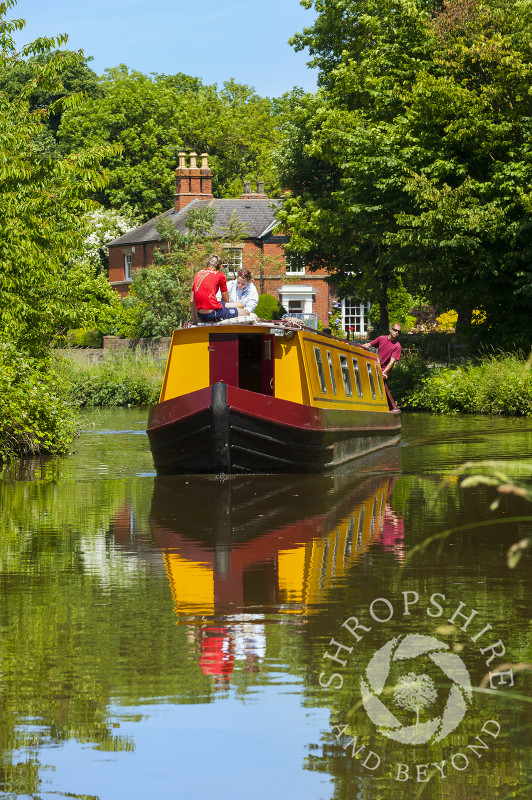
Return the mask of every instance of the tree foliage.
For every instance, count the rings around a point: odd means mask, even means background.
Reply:
[[[117,151],[116,145],[85,149],[61,156],[46,124],[62,108],[73,108],[78,98],[74,95],[54,99],[47,105],[32,102],[37,90],[45,93],[56,89],[64,72],[82,57],[71,53],[61,55],[50,51],[66,43],[66,36],[38,39],[17,51],[12,35],[24,27],[24,20],[6,20],[6,14],[15,4],[14,0],[6,0],[0,4],[0,75],[10,74],[26,58],[31,65],[32,78],[20,84],[17,91],[0,90],[0,111],[2,118],[0,137],[0,217],[2,229],[0,240],[0,378],[2,401],[0,435],[0,460],[14,453],[63,452],[73,434],[73,423],[69,408],[50,369],[49,349],[57,334],[94,317],[95,298],[105,304],[112,302],[108,283],[102,284],[85,264],[71,262],[79,255],[85,231],[81,216],[94,204],[86,198],[88,193],[103,187],[106,179],[100,163]]]
[[[17,98],[24,90],[27,94],[30,111],[48,109],[45,124],[55,139],[61,121],[63,108],[60,100],[82,93],[88,97],[97,97],[103,94],[97,75],[88,65],[89,60],[82,52],[66,50],[40,52],[26,59],[19,59],[2,64],[0,68],[0,91],[5,92],[10,100]],[[47,64],[52,60],[63,65],[61,71],[43,81],[42,66]]]
[[[320,88],[316,96],[307,96],[295,102],[292,124],[280,164],[282,183],[291,189],[280,216],[283,226],[293,234],[292,247],[306,253],[310,267],[327,265],[343,291],[381,303],[381,321],[385,322],[387,297],[400,275],[409,290],[445,307],[457,309],[462,319],[469,317],[473,308],[483,306],[491,326],[511,309],[514,322],[526,324],[524,313],[532,293],[530,203],[532,180],[530,153],[531,3],[527,0],[504,3],[449,0],[436,12],[413,0],[314,0],[318,16],[315,24],[293,38],[297,50],[307,46],[320,73]]]
[[[172,205],[175,189],[174,171],[177,164],[177,153],[182,150],[209,153],[213,177],[213,192],[219,196],[234,196],[242,191],[243,181],[262,176],[270,193],[277,193],[278,189],[273,166],[273,152],[280,138],[278,121],[284,107],[283,103],[258,96],[250,87],[229,80],[220,88],[204,85],[200,79],[181,74],[148,76],[121,66],[107,71],[100,81],[101,97],[86,97],[83,102],[64,114],[59,131],[60,146],[68,153],[83,144],[99,145],[119,142],[122,146],[121,153],[108,160],[111,181],[95,196],[103,205],[120,210],[128,208],[145,220],[162,212]]]
[[[78,217],[92,205],[86,198],[88,192],[105,185],[105,176],[100,167],[101,160],[117,150],[116,146],[89,148],[62,157],[42,146],[45,123],[51,108],[30,109],[29,99],[35,83],[39,78],[44,86],[61,74],[68,60],[53,57],[40,63],[34,79],[22,87],[20,93],[11,99],[5,92],[0,92],[0,110],[3,120],[0,163],[0,218],[2,222],[2,236],[0,240],[0,339],[7,339],[34,355],[45,353],[58,328],[71,326],[71,319],[78,314],[76,288],[68,279],[64,266],[80,246],[83,234]],[[0,7],[0,65],[5,68],[19,60],[20,56],[37,56],[64,42],[66,38],[40,39],[22,48],[21,54],[17,53],[11,34],[23,28],[23,20],[5,21],[5,14],[14,4],[13,0],[6,0]],[[73,105],[76,99],[72,97],[63,103]]]
[[[63,384],[47,359],[35,359],[19,351],[12,342],[0,342],[0,463],[16,455],[29,456],[42,453],[51,454],[64,452],[73,438],[76,426],[73,411]]]

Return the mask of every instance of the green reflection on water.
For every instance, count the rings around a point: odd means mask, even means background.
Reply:
[[[359,680],[374,652],[391,638],[415,632],[439,637],[462,656],[476,687],[489,670],[477,644],[447,618],[460,602],[478,611],[478,620],[492,625],[493,640],[502,639],[510,662],[531,660],[530,571],[526,554],[516,571],[506,569],[505,554],[509,546],[531,529],[526,523],[504,526],[496,521],[527,512],[517,499],[507,498],[495,515],[489,511],[489,490],[479,487],[466,493],[452,482],[433,500],[440,478],[463,461],[496,457],[517,460],[530,454],[532,437],[527,420],[404,418],[403,446],[363,465],[364,474],[315,478],[250,478],[223,483],[202,479],[155,480],[141,413],[137,409],[87,414],[78,450],[70,458],[31,464],[1,484],[2,536],[0,542],[0,791],[17,795],[38,793],[48,745],[73,740],[112,752],[134,752],[134,737],[123,735],[109,711],[112,705],[212,703],[233,693],[245,701],[258,686],[302,681],[298,690],[305,705],[330,708],[331,724],[349,725],[345,736],[337,740],[331,730],[317,731],[303,768],[333,777],[335,798],[407,798],[419,793],[428,798],[502,798],[530,782],[530,676],[519,672],[514,687],[489,694],[475,692],[470,710],[461,723],[441,744],[411,749],[380,736],[359,702]],[[427,783],[393,780],[390,765],[436,763],[469,745],[489,717],[499,720],[503,729],[490,748],[466,770]],[[376,597],[390,598],[396,610],[389,624],[372,624],[360,642],[353,642],[340,624],[351,615],[366,614],[370,601]],[[492,523],[477,534],[448,539],[439,558],[433,548],[418,554],[401,570],[407,550],[440,529],[482,519]],[[344,671],[341,690],[320,687],[320,674],[331,675],[330,638],[355,646]],[[239,659],[233,644],[246,625],[264,632],[264,651],[255,659]],[[372,773],[344,746],[354,734],[381,758],[383,769]],[[449,598],[448,613],[435,620],[426,613],[428,599],[435,591]],[[226,649],[223,679],[213,666],[212,635],[218,635]],[[420,598],[409,616],[401,613],[402,591],[416,592]],[[200,575],[211,595],[200,592]]]

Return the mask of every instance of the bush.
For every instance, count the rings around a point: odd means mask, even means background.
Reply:
[[[416,354],[407,356],[404,352],[400,360],[396,363],[390,373],[388,381],[390,390],[396,402],[400,405],[421,385],[424,379],[431,373],[425,361],[420,355]]]
[[[74,436],[76,427],[73,409],[60,377],[54,368],[51,358],[35,360],[16,351],[15,346],[0,342],[0,462],[15,457],[45,454],[59,454],[66,451]]]
[[[66,342],[67,346],[74,347],[97,348],[101,348],[103,345],[103,337],[101,332],[97,330],[83,328],[68,331]]]
[[[97,362],[82,361],[74,357],[64,356],[58,358],[58,367],[73,403],[80,406],[150,405],[158,402],[163,376],[164,362],[127,352],[107,355],[103,361]]]
[[[422,380],[421,386],[402,401],[411,409],[426,410],[441,413],[466,413],[491,414],[515,416],[532,416],[532,378],[530,370],[530,359],[526,364],[521,354],[502,354],[485,357],[478,365],[468,364],[462,367],[438,369]]]
[[[287,313],[286,311],[279,301],[272,295],[268,293],[265,293],[260,295],[258,303],[255,312],[259,318],[267,320],[281,319],[283,315]]]

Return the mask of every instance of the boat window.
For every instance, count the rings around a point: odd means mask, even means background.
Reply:
[[[314,348],[315,357],[321,388],[322,393],[326,394],[327,390],[322,360],[321,353],[319,348]]]
[[[377,368],[376,370],[378,381],[379,388],[381,399],[384,399],[384,394],[382,380],[381,373],[380,369]]]
[[[354,358],[352,359],[354,372],[357,391],[359,397],[363,397],[363,392],[360,374],[359,369],[358,360]]]
[[[329,351],[327,351],[327,355],[330,373],[331,381],[334,395],[335,394],[337,394],[337,391],[333,367],[331,355]]]
[[[374,380],[373,373],[370,362],[366,362],[366,364],[368,372],[370,387],[373,399],[376,399],[376,393]]]
[[[348,397],[353,395],[352,388],[347,356],[340,355],[341,370],[343,378],[345,393]]]
[[[359,522],[357,532],[357,548],[361,546],[362,542],[364,526],[365,514],[365,509],[363,505],[360,512]]]

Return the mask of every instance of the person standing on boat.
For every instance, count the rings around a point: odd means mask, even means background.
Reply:
[[[238,272],[235,280],[230,281],[228,284],[229,299],[234,302],[241,301],[250,314],[254,311],[258,303],[259,297],[258,292],[252,280],[252,276],[249,270],[241,268]]]
[[[362,348],[367,349],[373,346],[377,348],[381,366],[383,378],[387,380],[389,373],[395,362],[400,361],[401,351],[401,346],[398,340],[401,330],[401,324],[395,323],[391,326],[389,335],[378,337],[372,341],[361,345]]]
[[[207,260],[205,269],[200,270],[194,277],[190,301],[191,311],[193,322],[214,322],[239,316],[248,316],[249,312],[240,301],[230,302],[226,279],[221,269],[223,261],[217,254],[211,254]],[[221,293],[221,300],[218,300],[217,295],[218,289]]]

